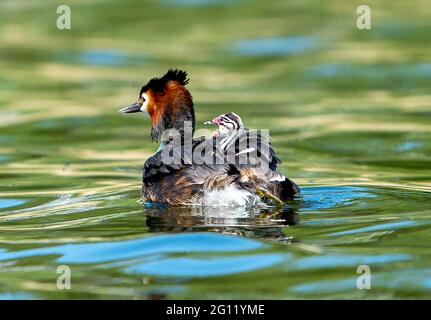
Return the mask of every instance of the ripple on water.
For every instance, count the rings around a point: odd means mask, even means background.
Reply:
[[[79,57],[82,62],[91,65],[121,65],[127,63],[128,55],[120,51],[116,50],[98,50],[85,50],[79,53]]]
[[[230,50],[235,53],[246,56],[254,56],[277,55],[291,55],[310,51],[316,47],[317,43],[316,38],[309,36],[290,36],[286,37],[279,37],[242,40],[236,41],[230,46]]]
[[[30,300],[36,298],[32,295],[27,293],[22,293],[19,292],[15,293],[0,293],[0,300]]]
[[[260,249],[266,247],[263,243],[253,240],[245,239],[231,236],[207,233],[187,233],[183,234],[162,235],[130,240],[113,242],[104,242],[81,244],[72,244],[33,249],[11,252],[0,252],[0,261],[36,256],[51,255],[59,255],[58,262],[63,263],[101,263],[133,258],[155,254],[161,254],[203,252],[221,252],[246,251]]]
[[[389,77],[422,77],[426,78],[431,77],[431,63],[401,64],[379,64],[359,65],[339,63],[326,63],[320,65],[314,66],[305,71],[305,75],[313,77],[332,78],[346,78],[350,77],[355,78],[385,79]]]
[[[354,200],[375,197],[366,187],[344,186],[318,186],[316,187],[305,187],[301,188],[304,201],[304,208],[300,211],[307,211],[333,208],[342,205],[350,205]]]
[[[225,275],[250,271],[268,267],[279,263],[292,256],[288,253],[283,254],[275,253],[254,253],[246,254],[246,252],[267,248],[268,246],[258,241],[225,235],[206,233],[187,233],[183,234],[162,235],[116,242],[105,242],[82,244],[72,244],[32,249],[12,252],[8,251],[0,251],[0,261],[19,259],[38,256],[58,255],[57,262],[71,264],[118,263],[127,265],[125,271],[129,273],[142,273],[157,276],[204,277]],[[172,257],[171,254],[189,254],[193,253],[193,257]],[[233,251],[240,254],[232,256]]]
[[[326,254],[328,255],[306,257],[297,259],[288,265],[288,269],[295,270],[317,269],[328,268],[333,268],[351,266],[353,267],[364,264],[369,265],[382,264],[392,262],[407,261],[411,259],[411,256],[407,254],[395,254],[373,255],[342,255],[340,254],[336,255]]]
[[[330,234],[330,236],[338,236],[355,234],[379,231],[385,231],[402,228],[408,228],[414,226],[418,224],[416,221],[408,220],[406,221],[399,221],[388,223],[384,223],[370,226],[366,227],[348,230],[346,231],[338,232]]]
[[[19,206],[25,203],[26,202],[25,200],[17,199],[10,199],[2,198],[4,199],[0,199],[0,209],[2,209]]]
[[[404,270],[399,270],[396,272],[389,272],[385,273],[379,272],[373,272],[371,280],[371,288],[375,290],[378,289],[385,289],[389,292],[393,292],[393,290],[399,290],[404,289],[410,293],[413,291],[422,291],[420,289],[431,290],[431,275],[430,270],[410,269],[406,269]],[[337,279],[309,282],[290,287],[288,291],[295,293],[311,295],[334,293],[339,293],[348,291],[357,290],[357,277],[349,277],[342,279]]]
[[[413,150],[422,146],[422,144],[421,142],[411,141],[407,141],[398,145],[395,149],[395,151],[401,152],[405,152]]]
[[[336,280],[329,280],[312,282],[300,284],[292,287],[287,290],[291,292],[299,294],[317,294],[332,293],[351,290],[356,287],[357,277],[349,277],[351,278]]]
[[[120,66],[125,65],[131,63],[137,63],[148,60],[148,55],[132,55],[128,53],[115,49],[88,49],[75,52],[61,52],[57,54],[57,58],[63,62],[72,63],[82,63],[90,65],[95,65]]]
[[[184,277],[199,277],[218,276],[239,273],[265,268],[283,262],[292,255],[288,254],[270,254],[257,254],[223,257],[215,257],[193,258],[186,257],[167,259],[163,259],[155,261],[145,262],[126,269],[127,272],[138,273],[157,276],[167,276],[171,277],[175,276]]]

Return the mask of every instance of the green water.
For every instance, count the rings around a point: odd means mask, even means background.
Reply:
[[[431,298],[431,193],[431,52],[430,48],[431,6],[428,1],[411,1],[402,4],[389,1],[367,1],[372,9],[372,30],[359,32],[355,26],[357,4],[341,1],[252,1],[240,0],[68,1],[72,12],[72,30],[56,30],[57,1],[1,1],[0,10],[0,299],[91,298],[151,299],[196,298],[228,299],[233,298]],[[185,68],[190,74],[190,88],[195,100],[198,124],[230,110],[241,115],[248,128],[269,128],[275,148],[283,160],[282,171],[303,187],[302,196],[290,202],[284,212],[232,209],[204,209],[145,207],[138,203],[142,162],[158,148],[149,139],[149,120],[141,115],[121,115],[116,110],[136,99],[140,86],[152,76],[163,74],[169,67]],[[359,290],[356,286],[358,265],[368,265],[371,270],[371,290]],[[59,290],[56,285],[59,265],[68,265],[72,273],[71,290]]]

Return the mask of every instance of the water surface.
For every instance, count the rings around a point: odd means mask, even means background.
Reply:
[[[340,1],[317,2],[267,1],[147,1],[70,1],[73,16],[71,30],[55,30],[56,2],[50,0],[18,5],[13,0],[0,3],[0,272],[0,299],[92,298],[146,299],[211,298],[217,299],[320,298],[431,298],[431,207],[431,132],[429,10],[420,0],[406,3],[379,2],[372,30],[363,32],[354,28],[355,7]],[[158,146],[150,141],[148,118],[142,115],[120,115],[117,110],[136,99],[140,87],[151,77],[161,74],[172,66],[188,69],[191,80],[189,87],[195,99],[198,127],[216,115],[231,111],[241,115],[247,128],[269,128],[275,148],[284,162],[280,169],[302,187],[302,195],[288,202],[283,210],[250,208],[171,208],[161,205],[142,205],[139,200],[142,163]],[[368,265],[372,273],[372,290],[359,290],[356,286],[358,265]],[[59,265],[67,265],[72,273],[71,290],[59,290],[56,285]]]

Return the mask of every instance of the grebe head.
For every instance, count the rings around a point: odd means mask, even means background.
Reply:
[[[184,132],[185,121],[191,123],[193,134],[195,126],[195,116],[192,97],[190,93],[184,86],[189,83],[188,74],[184,71],[175,69],[169,69],[167,73],[160,77],[156,77],[148,81],[140,90],[137,102],[131,104],[118,111],[125,113],[130,113],[141,112],[148,113],[151,119],[151,127],[152,125],[151,136],[153,141],[158,141],[164,130],[171,129],[177,129],[182,135]]]
[[[212,134],[212,138],[220,138],[220,147],[225,150],[234,143],[237,138],[242,134],[244,128],[243,123],[241,119],[236,113],[231,112],[229,113],[223,114],[216,117],[213,120],[205,122],[205,124],[214,124],[218,125],[218,129]]]

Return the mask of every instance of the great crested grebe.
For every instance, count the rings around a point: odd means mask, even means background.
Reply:
[[[241,118],[234,113],[223,114],[206,123],[217,124],[218,128],[210,139],[203,137],[192,139],[195,128],[195,116],[192,97],[190,93],[185,87],[189,80],[186,71],[170,69],[165,75],[151,79],[140,91],[138,101],[120,110],[124,113],[144,112],[149,114],[151,121],[151,136],[153,141],[162,141],[156,153],[145,161],[143,175],[142,196],[143,200],[153,202],[163,202],[172,205],[235,206],[245,206],[261,204],[277,205],[300,192],[299,186],[276,170],[280,162],[269,141],[269,136],[244,128]]]

